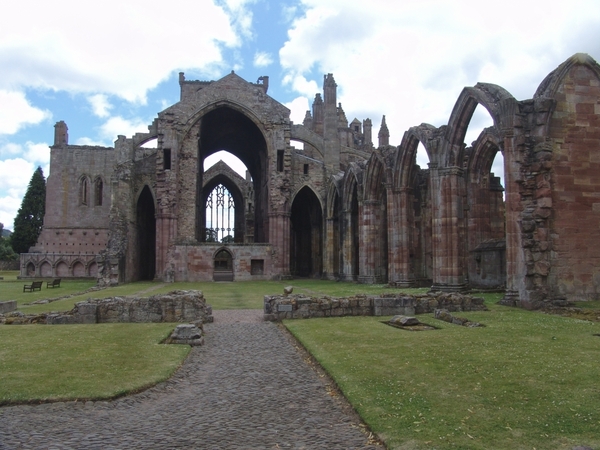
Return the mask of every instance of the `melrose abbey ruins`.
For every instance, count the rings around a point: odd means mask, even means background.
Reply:
[[[429,286],[432,290],[505,289],[503,303],[536,309],[546,302],[600,299],[600,139],[600,66],[586,54],[574,54],[543,80],[531,99],[518,100],[502,87],[484,82],[463,89],[445,126],[422,124],[406,130],[399,146],[390,145],[385,119],[374,142],[371,120],[348,120],[336,97],[337,85],[331,73],[324,77],[323,92],[317,94],[302,124],[294,124],[286,107],[268,95],[268,76],[251,83],[232,73],[217,81],[190,81],[180,74],[181,100],[158,114],[146,133],[118,137],[113,147],[69,145],[67,123],[57,122],[51,153],[44,226],[36,246],[21,256],[21,277],[94,277],[102,285],[148,279],[168,281],[257,280],[307,277],[408,286]],[[494,122],[469,146],[463,141],[476,106],[485,107]],[[204,170],[204,158],[223,149],[235,155],[246,165],[247,175],[243,178],[222,162]],[[503,155],[504,187],[490,170],[497,151]],[[421,143],[429,158],[428,168],[416,164],[416,152]]]

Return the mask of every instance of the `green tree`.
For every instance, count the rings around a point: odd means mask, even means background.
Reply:
[[[42,228],[45,209],[46,183],[42,169],[39,166],[34,173],[30,181],[21,205],[14,222],[14,229],[11,238],[11,244],[14,251],[19,254],[28,252],[29,248],[35,245]]]
[[[4,235],[3,229],[4,227],[3,223],[0,223],[0,261],[11,261],[16,259],[17,257],[10,244],[10,241]]]

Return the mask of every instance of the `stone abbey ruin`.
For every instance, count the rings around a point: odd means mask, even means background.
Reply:
[[[153,278],[166,281],[258,280],[299,276],[407,286],[430,286],[433,290],[460,291],[470,288],[504,288],[506,304],[534,308],[558,300],[600,299],[600,201],[600,66],[586,54],[576,54],[544,78],[531,100],[518,100],[500,86],[484,83],[463,89],[445,126],[418,125],[405,132],[399,146],[390,145],[385,119],[374,146],[371,120],[349,122],[336,98],[337,86],[331,73],[324,77],[323,93],[317,95],[302,125],[291,122],[289,109],[268,95],[268,76],[251,83],[232,73],[217,81],[189,81],[180,73],[181,100],[158,114],[147,132],[118,137],[113,148],[69,145],[66,123],[57,122],[51,153],[44,226],[37,245],[21,256],[21,277],[95,277],[101,285]],[[245,163],[249,174],[243,178],[222,162],[204,171],[203,159],[221,149],[232,153]],[[463,141],[476,106],[485,107],[494,122],[469,146]],[[497,151],[502,153],[504,164],[504,188],[490,170]],[[423,144],[430,161],[426,169],[415,164],[418,144]],[[144,145],[155,140],[155,148]]]

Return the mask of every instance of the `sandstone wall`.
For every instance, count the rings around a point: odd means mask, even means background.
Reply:
[[[445,309],[449,311],[478,311],[487,310],[481,298],[455,293],[434,292],[420,295],[394,294],[377,297],[373,296],[359,295],[347,298],[323,297],[309,297],[301,295],[275,296],[264,296],[264,316],[265,320],[275,321],[285,319],[351,316],[371,316],[408,315],[432,313],[437,309]]]
[[[47,314],[46,323],[51,324],[69,324],[78,323],[83,324],[125,322],[137,323],[150,322],[194,322],[203,323],[212,322],[212,306],[207,305],[202,293],[198,291],[173,291],[167,294],[158,295],[147,298],[138,298],[116,297],[101,299],[92,299],[82,302],[78,302],[72,310],[65,314]]]

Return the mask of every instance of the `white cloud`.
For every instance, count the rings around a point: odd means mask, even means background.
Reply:
[[[240,46],[239,34],[249,33],[252,17],[245,9],[246,1],[228,2],[224,8],[211,0],[172,0],[167,7],[157,0],[130,0],[126,2],[111,0],[96,4],[58,0],[51,2],[40,2],[36,0],[23,0],[5,5],[3,9],[4,24],[0,29],[0,65],[3,69],[0,88],[27,86],[76,92],[105,92],[133,101],[145,102],[146,92],[168,77],[173,70],[194,69],[208,70],[212,67],[223,65],[222,49]]]
[[[273,62],[273,58],[269,53],[265,52],[256,52],[254,56],[254,58],[253,65],[258,68],[266,67],[272,64]]]
[[[288,33],[288,39],[279,52],[280,62],[286,74],[284,82],[296,92],[311,99],[307,92],[311,83],[320,85],[312,94],[321,91],[323,73],[333,73],[338,84],[338,96],[348,117],[380,119],[385,113],[391,136],[391,144],[400,144],[404,130],[424,122],[439,126],[447,123],[451,111],[462,89],[482,81],[501,85],[520,100],[531,98],[538,86],[549,72],[574,53],[585,52],[596,58],[600,58],[600,11],[595,0],[574,0],[568,8],[548,8],[547,2],[508,0],[503,4],[503,11],[514,11],[507,20],[491,21],[497,4],[489,1],[473,1],[459,0],[451,2],[429,0],[397,2],[390,9],[388,0],[372,0],[367,8],[358,0],[302,0],[305,12],[294,21]],[[585,38],[574,40],[574,33]]]
[[[39,154],[40,147],[46,144],[35,144],[29,143],[28,147],[25,151],[25,157],[34,159],[17,158],[0,161],[0,192],[4,193],[0,200],[0,220],[7,229],[13,229],[13,221],[21,204],[28,185],[34,172],[38,166],[41,166],[44,172],[44,176],[48,177],[48,169],[49,151],[47,151],[48,155],[44,160],[43,156]]]
[[[90,146],[109,146],[106,142],[92,139],[93,138],[85,137],[81,137],[76,140],[75,145]]]
[[[290,119],[296,124],[302,124],[304,120],[306,112],[312,108],[309,104],[309,100],[305,97],[298,97],[290,102],[283,104],[291,111],[290,115]]]
[[[35,107],[31,106],[25,96],[22,92],[0,90],[0,134],[13,134],[17,132],[23,127],[29,124],[37,124],[47,119],[50,119],[52,115],[49,111],[44,111]]]
[[[112,108],[112,105],[109,103],[107,95],[103,94],[96,94],[89,97],[88,96],[88,100],[92,108],[93,113],[98,117],[103,118],[109,116],[109,112]]]
[[[110,146],[117,139],[118,135],[123,135],[127,137],[132,137],[136,132],[147,133],[149,124],[142,119],[137,118],[135,119],[126,119],[120,116],[118,116],[109,118],[100,128],[100,136],[110,142]]]

